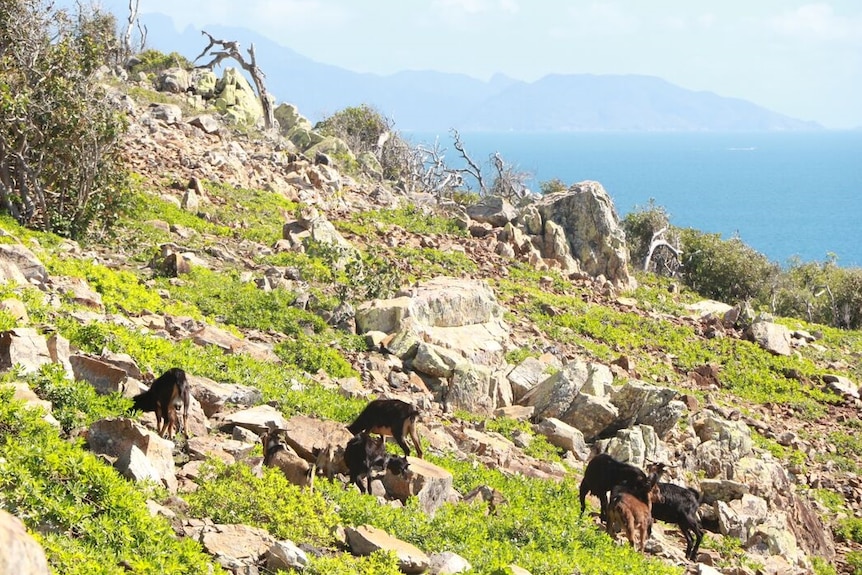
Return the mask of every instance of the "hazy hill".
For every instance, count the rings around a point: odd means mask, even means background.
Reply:
[[[280,102],[293,103],[314,122],[342,108],[367,103],[395,121],[397,129],[411,131],[445,131],[453,127],[461,130],[484,131],[757,131],[822,129],[817,123],[797,120],[771,111],[747,101],[687,90],[658,78],[633,75],[550,75],[529,83],[499,75],[486,82],[465,75],[426,71],[407,71],[385,76],[357,73],[335,66],[316,62],[291,49],[245,29],[208,26],[207,31],[219,39],[240,41],[244,51],[253,42],[259,65],[267,76],[267,86]],[[207,41],[198,30],[188,28],[181,33],[176,31],[167,17],[148,15],[143,18],[148,30],[148,45],[166,52],[178,51],[192,59],[201,52]]]

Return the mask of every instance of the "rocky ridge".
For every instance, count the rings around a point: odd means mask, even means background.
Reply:
[[[594,302],[648,318],[655,313],[618,294],[632,283],[610,200],[598,183],[583,183],[521,215],[504,204],[451,212],[470,232],[468,239],[416,235],[394,228],[375,238],[344,237],[328,222],[346,213],[410,203],[431,207],[432,197],[404,197],[382,185],[348,178],[288,140],[238,137],[212,116],[185,117],[178,105],[145,106],[124,100],[132,124],[124,151],[132,170],[168,181],[189,183],[184,189],[164,188],[162,196],[193,213],[201,202],[212,201],[200,181],[267,190],[314,208],[296,220],[285,213],[284,238],[274,246],[223,240],[223,251],[191,252],[181,248],[188,230],[163,222],[177,240],[161,252],[180,275],[184,264],[218,268],[226,259],[241,263],[261,289],[274,289],[290,281],[282,270],[261,269],[252,258],[263,250],[301,250],[306,237],[352,249],[373,242],[461,251],[477,265],[469,277],[440,277],[402,290],[395,298],[365,302],[341,321],[373,342],[372,351],[352,359],[362,379],[332,381],[318,373],[319,382],[353,396],[399,396],[423,408],[421,434],[434,450],[456,452],[507,472],[553,480],[581,470],[593,451],[599,448],[641,466],[649,459],[676,462],[671,479],[684,483],[702,476],[696,487],[704,493],[703,518],[715,536],[736,537],[767,573],[808,573],[814,556],[841,565],[848,548],[834,541],[823,511],[796,486],[839,489],[856,511],[862,507],[862,484],[855,478],[810,464],[804,477],[753,446],[751,429],[808,453],[827,451],[828,420],[814,442],[802,441],[794,431],[794,413],[778,404],[746,414],[708,400],[704,405],[684,390],[720,390],[720,367],[705,366],[674,387],[641,380],[632,357],[605,366],[582,358],[576,350],[546,339],[517,313],[518,301],[501,302],[485,280],[507,275],[507,261],[514,257],[541,269],[555,269],[590,289]],[[273,423],[285,433],[300,466],[316,464],[319,454],[347,441],[339,424],[305,417],[283,418],[275,407],[263,405],[256,390],[193,377],[193,402],[186,464],[175,465],[175,445],[153,435],[153,420],[120,418],[98,421],[85,432],[90,450],[104,455],[130,480],[157,480],[173,493],[194,488],[201,460],[208,457],[259,465],[250,455],[259,434]],[[78,321],[116,321],[138,326],[163,336],[278,362],[271,350],[279,335],[249,332],[239,336],[220,327],[169,316],[124,317],[106,314],[98,293],[84,282],[48,275],[35,254],[22,245],[1,246],[0,256],[3,279],[40,287],[49,297],[72,297],[91,308]],[[24,328],[5,332],[0,339],[1,363],[35,369],[43,362],[60,362],[73,377],[92,383],[100,392],[138,393],[146,379],[132,359],[108,353],[95,357],[75,352],[59,337]],[[229,570],[246,573],[257,567],[302,566],[304,550],[252,527],[176,521],[177,534],[198,539]],[[787,353],[814,340],[809,334],[786,332],[767,318],[744,318],[744,310],[727,307],[719,313],[693,311],[692,316],[663,319],[693,326],[702,337],[751,337],[775,353]],[[373,484],[378,498],[397,501],[417,496],[428,514],[444,503],[495,494],[456,494],[446,471],[411,458],[412,474],[404,479],[388,475]],[[565,452],[564,465],[547,463],[525,456],[522,445],[451,415],[453,409],[531,419],[536,430]],[[346,529],[345,542],[356,554],[379,547],[396,549],[404,572],[454,572],[455,557],[432,557],[369,526]],[[656,526],[648,552],[682,565],[680,539],[669,526]],[[858,417],[859,389],[853,382],[832,378],[847,399],[844,405],[830,407],[830,420]],[[134,267],[121,253],[68,244],[69,253],[117,267]],[[595,205],[605,205],[605,217],[590,225],[566,222],[579,209],[593,215]],[[547,352],[508,366],[505,352],[522,347]],[[718,569],[720,555],[703,549],[694,573]],[[153,503],[153,511],[176,520],[176,512]],[[40,401],[22,386],[15,394],[34,402]],[[574,228],[594,230],[587,238],[579,236]]]

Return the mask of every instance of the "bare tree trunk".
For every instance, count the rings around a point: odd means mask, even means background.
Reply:
[[[658,247],[665,247],[672,253],[675,259],[676,268],[680,262],[680,258],[681,252],[675,247],[665,240],[663,236],[667,230],[666,227],[659,230],[653,234],[648,252],[644,262],[643,271],[649,271],[650,266],[653,255]]]
[[[142,26],[139,19],[139,8],[140,0],[129,0],[129,12],[125,29],[123,36],[123,41],[121,57],[121,63],[125,62],[128,58],[137,52],[143,51],[146,41],[147,31],[146,27]],[[137,27],[140,37],[139,46],[135,47],[132,43],[132,31],[134,27]]]
[[[480,193],[484,196],[487,192],[487,189],[480,168],[465,151],[464,146],[460,139],[460,135],[457,130],[453,128],[451,132],[453,140],[453,145],[467,163],[467,168],[460,170],[462,173],[466,173],[475,178],[478,183],[480,189]]]
[[[129,0],[129,13],[125,30],[123,37],[123,51],[122,58],[124,62],[132,53],[132,30],[134,25],[138,18],[139,0]]]
[[[209,43],[194,61],[198,60],[209,53],[214,58],[208,63],[203,66],[211,70],[226,58],[231,58],[240,64],[251,76],[256,88],[263,112],[264,125],[266,130],[272,129],[275,124],[272,96],[266,91],[264,79],[265,75],[257,65],[253,43],[248,50],[251,62],[247,62],[240,52],[239,47],[239,42],[218,40],[205,31],[201,32],[209,38]],[[221,52],[211,50],[217,45],[222,46]]]

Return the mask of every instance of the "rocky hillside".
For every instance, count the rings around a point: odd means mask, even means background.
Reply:
[[[859,569],[862,482],[858,481],[861,335],[769,316],[741,306],[702,301],[673,283],[634,274],[611,199],[598,182],[584,182],[519,209],[491,198],[469,207],[439,204],[430,194],[405,194],[387,182],[339,167],[333,157],[344,145],[319,136],[296,113],[280,137],[227,126],[203,98],[151,92],[149,81],[119,85],[117,99],[131,121],[123,152],[134,177],[133,216],[117,223],[116,236],[85,245],[26,231],[3,219],[0,270],[5,281],[0,356],[13,396],[48,411],[43,425],[6,400],[0,419],[0,507],[19,518],[44,548],[55,572],[259,572],[364,573],[852,573]],[[589,457],[602,450],[641,467],[657,460],[670,465],[664,480],[698,489],[706,536],[695,561],[685,561],[685,541],[675,524],[655,523],[644,555],[612,543],[597,515],[596,498],[579,518],[578,485]],[[424,460],[411,456],[406,474],[378,473],[367,496],[348,483],[339,455],[350,436],[345,427],[373,397],[401,398],[420,408]],[[132,411],[129,399],[170,366],[186,369],[193,387],[188,437],[158,438],[153,414]],[[262,465],[261,433],[281,429],[288,461],[274,471]],[[119,506],[137,525],[121,527],[110,509]],[[27,537],[11,527],[1,535],[27,546]],[[31,566],[8,572],[46,572],[36,553]],[[188,87],[189,79],[161,80],[159,85]],[[122,504],[104,495],[123,492]],[[143,525],[153,539],[136,534]]]

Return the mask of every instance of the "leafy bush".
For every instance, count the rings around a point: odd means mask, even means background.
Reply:
[[[422,235],[439,234],[465,237],[468,233],[459,227],[455,219],[439,215],[415,205],[408,205],[397,209],[384,209],[361,211],[354,212],[348,221],[342,221],[336,222],[336,226],[340,229],[354,234],[360,237],[365,237],[394,226],[400,227],[409,233]]]
[[[828,562],[822,558],[818,557],[811,557],[812,567],[815,575],[837,575],[837,571],[835,567]]]
[[[32,379],[34,390],[40,398],[52,402],[52,414],[60,423],[64,431],[68,432],[78,427],[86,426],[102,418],[124,414],[133,406],[131,400],[116,393],[105,395],[100,395],[90,383],[69,379],[60,363],[45,364]]]
[[[854,517],[842,520],[836,530],[836,535],[846,541],[851,541],[857,543],[862,543],[862,519]]]
[[[358,376],[358,372],[351,365],[330,343],[325,342],[320,338],[310,337],[298,332],[292,338],[279,344],[275,348],[275,353],[283,360],[311,374],[323,371],[332,377],[337,378]]]
[[[314,129],[322,134],[339,138],[344,141],[354,154],[371,153],[377,158],[383,171],[383,178],[396,180],[403,175],[407,167],[398,151],[405,145],[399,134],[392,132],[394,123],[366,103],[359,106],[346,108],[326,118],[317,124]],[[378,144],[384,134],[388,134],[388,141],[380,148]]]
[[[146,74],[158,74],[167,69],[172,68],[181,68],[187,70],[191,70],[194,66],[187,58],[177,52],[173,52],[166,54],[154,49],[148,49],[136,55],[138,62],[129,70],[133,74],[137,74],[142,72]]]
[[[683,229],[681,233],[683,248],[683,281],[692,289],[705,296],[722,301],[732,303],[749,300],[769,301],[769,297],[780,270],[778,266],[737,238],[722,240],[719,234],[708,234],[692,229]]]
[[[846,557],[846,560],[849,566],[852,568],[851,575],[862,575],[862,551],[849,551]]]
[[[795,259],[790,262],[790,266],[777,285],[773,299],[773,309],[775,313],[788,317],[802,318],[808,321],[848,329],[857,329],[862,326],[862,268],[841,268],[831,259],[822,263],[812,262],[805,262]]]
[[[484,485],[494,488],[506,498],[507,502],[492,509],[484,502],[469,504],[444,504],[432,517],[423,512],[416,498],[410,498],[402,509],[379,505],[374,497],[363,495],[352,489],[344,490],[339,482],[319,481],[316,486],[338,509],[342,523],[349,525],[370,524],[420,547],[427,553],[452,551],[466,558],[477,573],[504,573],[510,563],[516,563],[536,575],[577,572],[582,574],[681,573],[680,569],[646,558],[627,546],[618,546],[589,520],[581,520],[573,510],[578,509],[578,483],[572,479],[555,482],[512,476],[464,461],[431,457],[432,462],[452,471],[455,489],[462,494]]]
[[[260,389],[265,401],[276,401],[285,415],[289,416],[299,413],[347,422],[359,412],[363,400],[342,398],[337,392],[310,382],[293,364],[261,361],[241,353],[227,354],[215,346],[200,347],[188,339],[178,342],[150,336],[124,326],[107,323],[93,323],[82,325],[71,319],[59,319],[57,325],[61,334],[68,338],[71,344],[86,353],[99,353],[105,348],[117,353],[128,353],[143,370],[159,374],[172,367],[181,366],[189,373],[213,379],[220,382],[247,385]]]
[[[394,553],[383,551],[376,551],[367,556],[356,556],[345,554],[331,557],[323,556],[310,558],[309,563],[302,572],[309,575],[401,575],[398,559]]]
[[[191,514],[200,517],[210,517],[217,523],[241,523],[263,528],[278,539],[288,539],[320,546],[331,546],[335,544],[334,531],[338,524],[338,517],[331,505],[319,493],[307,491],[289,482],[279,469],[266,467],[262,478],[255,477],[249,466],[241,463],[228,466],[220,461],[212,461],[202,471],[203,480],[199,484],[199,488],[187,495]]]
[[[567,191],[568,187],[563,181],[555,177],[554,179],[541,182],[540,185],[540,193],[543,195],[547,195],[559,192]]]
[[[119,151],[119,138],[125,130],[125,119],[111,103],[109,95],[94,79],[97,70],[108,58],[115,45],[113,16],[98,13],[82,14],[74,21],[63,12],[38,0],[25,0],[6,4],[0,15],[0,45],[4,46],[3,72],[0,76],[0,171],[3,175],[3,202],[18,222],[35,229],[53,231],[66,237],[81,238],[92,232],[107,232],[127,206],[128,184]]]
[[[293,306],[296,296],[287,290],[277,289],[267,292],[260,289],[253,283],[241,281],[238,272],[221,273],[196,267],[184,277],[184,282],[179,285],[173,285],[166,279],[159,280],[159,285],[170,292],[172,298],[192,304],[204,314],[221,322],[243,328],[252,328],[264,331],[274,329],[291,336],[309,330],[318,333],[327,329],[326,323],[317,315]]]
[[[627,214],[622,222],[633,266],[642,269],[654,236],[663,229],[668,230],[664,238],[675,247],[678,247],[678,239],[670,224],[670,217],[665,208],[656,205],[653,199],[650,199],[649,204],[645,207],[636,206],[633,211]]]
[[[164,306],[160,296],[154,291],[143,285],[135,274],[129,271],[121,270],[115,270],[86,259],[72,258],[48,258],[45,263],[51,274],[85,279],[90,286],[101,295],[106,311],[113,313],[122,312],[133,314],[138,314],[145,311],[158,312],[163,310]]]

